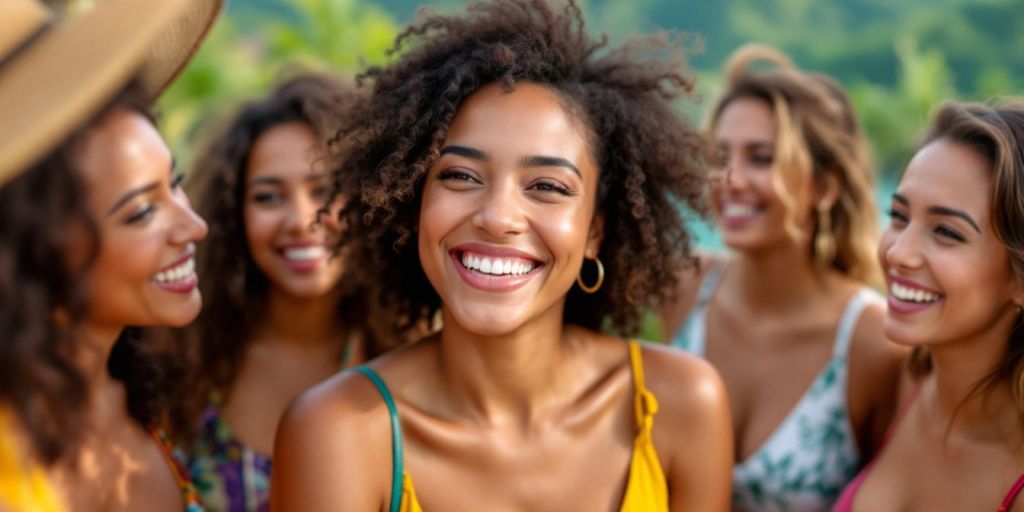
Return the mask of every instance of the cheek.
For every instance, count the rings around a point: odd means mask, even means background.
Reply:
[[[245,234],[251,250],[255,252],[265,249],[267,245],[271,243],[275,235],[276,229],[278,222],[278,214],[273,211],[267,210],[262,210],[252,207],[246,207],[243,211],[243,218]]]

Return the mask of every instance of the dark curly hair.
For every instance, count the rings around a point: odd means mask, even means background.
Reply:
[[[77,170],[77,148],[99,121],[116,108],[134,109],[152,120],[151,102],[135,80],[95,116],[32,167],[0,189],[0,305],[0,392],[0,403],[10,407],[32,444],[31,452],[46,466],[72,455],[86,425],[82,420],[90,390],[84,376],[72,361],[76,350],[76,330],[89,313],[89,293],[85,276],[98,255],[101,234],[87,207],[88,191]],[[172,399],[175,379],[180,376],[183,363],[178,354],[144,345],[130,328],[119,337],[108,360],[108,373],[125,383],[128,412],[144,426],[157,424]],[[77,230],[84,227],[87,257],[73,267],[69,265],[70,240],[81,239]]]
[[[245,174],[251,151],[260,136],[273,127],[290,122],[300,122],[309,125],[319,137],[326,133],[326,127],[360,100],[355,87],[327,74],[304,73],[283,81],[263,98],[245,103],[211,139],[210,145],[202,151],[191,174],[188,190],[197,212],[209,223],[209,234],[197,252],[197,265],[204,307],[197,320],[184,335],[199,348],[199,374],[196,381],[199,388],[190,398],[194,403],[181,414],[195,413],[211,392],[227,393],[237,374],[253,328],[261,319],[269,284],[267,278],[254,261],[246,240],[243,210],[245,194]],[[368,354],[375,355],[383,350],[371,330],[362,290],[343,279],[338,285],[344,293],[337,316],[339,323],[358,332],[366,343]]]
[[[405,329],[434,317],[441,300],[424,276],[413,240],[425,174],[439,157],[439,147],[461,102],[485,84],[497,82],[510,91],[518,81],[543,84],[559,94],[571,113],[589,128],[593,154],[600,170],[597,209],[605,215],[604,237],[599,254],[609,277],[597,293],[589,295],[573,287],[567,298],[565,321],[597,330],[606,317],[623,335],[637,331],[644,309],[670,297],[678,270],[689,263],[690,235],[681,216],[683,206],[703,215],[707,162],[714,156],[704,138],[672,109],[671,100],[692,91],[693,82],[686,73],[679,39],[663,34],[635,40],[609,51],[606,37],[596,40],[586,35],[582,13],[573,0],[559,7],[542,0],[503,0],[471,4],[466,16],[442,15],[425,12],[399,35],[391,51],[402,55],[389,66],[371,68],[358,78],[361,84],[372,84],[372,96],[340,127],[333,142],[335,190],[362,199],[350,201],[339,215],[348,228],[340,243],[351,244],[353,257],[349,268],[379,281],[379,303],[394,309]]]

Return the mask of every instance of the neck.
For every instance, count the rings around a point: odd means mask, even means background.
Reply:
[[[73,361],[86,380],[88,394],[86,416],[95,430],[104,430],[113,422],[121,421],[127,416],[125,386],[119,381],[111,377],[107,369],[108,359],[117,340],[125,326],[107,326],[87,323],[81,326],[76,332],[76,350]]]
[[[734,280],[744,303],[753,310],[774,313],[802,308],[816,300],[821,292],[827,291],[830,282],[816,270],[807,247],[797,243],[788,243],[766,250],[754,252],[741,252],[730,267],[727,278]]]
[[[338,345],[344,334],[344,330],[339,321],[339,312],[340,294],[335,291],[320,297],[312,298],[298,298],[273,289],[268,294],[264,312],[264,319],[257,331],[256,339],[312,348]]]
[[[926,388],[932,399],[926,403],[926,412],[935,416],[943,426],[949,425],[950,432],[958,433],[974,439],[1004,441],[1011,438],[1021,442],[1020,412],[1006,383],[1000,383],[993,387],[978,387],[987,376],[992,373],[1006,356],[1009,333],[1016,319],[1016,313],[1010,310],[995,321],[983,332],[961,341],[945,343],[931,347],[932,368],[931,381]]]
[[[537,319],[512,332],[496,336],[469,332],[458,324],[448,309],[444,309],[444,328],[440,335],[439,365],[444,385],[455,399],[456,407],[466,409],[469,416],[489,425],[498,426],[511,423],[525,429],[554,404],[566,398],[564,372],[568,347],[577,332],[576,328],[566,328],[562,319],[564,304],[560,304]]]

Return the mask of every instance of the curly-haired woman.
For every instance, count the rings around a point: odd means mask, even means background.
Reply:
[[[174,348],[147,343],[126,333],[126,326],[181,326],[195,319],[201,304],[192,262],[195,243],[206,235],[206,225],[190,208],[171,154],[148,113],[152,102],[192,55],[223,3],[216,0],[107,0],[76,16],[60,20],[36,0],[6,0],[0,4],[5,34],[0,41],[0,333],[0,510],[25,510],[186,511],[202,510],[164,432],[167,407],[181,386],[182,362]]]
[[[899,416],[888,433],[882,450],[845,490],[834,511],[903,511],[1024,510],[1024,503],[1017,498],[1024,486],[1024,316],[1024,142],[1024,103],[992,106],[951,102],[939,110],[921,148],[910,161],[891,200],[890,223],[877,250],[887,282],[889,310],[884,322],[885,335],[915,352],[901,379]]]
[[[677,212],[681,204],[700,210],[707,147],[699,134],[676,115],[669,100],[691,86],[678,59],[642,60],[637,56],[672,49],[671,41],[651,37],[610,52],[586,35],[578,6],[534,0],[475,3],[465,16],[426,16],[402,33],[397,46],[416,40],[391,66],[370,70],[374,92],[341,133],[347,144],[339,153],[335,173],[340,188],[356,197],[341,212],[350,267],[379,281],[381,301],[399,306],[397,313],[408,326],[442,312],[441,333],[327,381],[304,394],[285,415],[277,439],[271,502],[277,510],[608,510],[725,510],[728,506],[731,442],[727,400],[716,372],[696,357],[599,333],[605,320],[621,332],[634,332],[645,309],[673,289],[675,275],[686,263],[689,235]]]
[[[329,257],[337,229],[327,229],[338,210],[318,220],[317,214],[330,187],[330,178],[318,163],[318,147],[333,120],[329,114],[341,115],[359,100],[354,87],[326,74],[303,73],[279,83],[266,97],[244,104],[198,158],[188,187],[198,213],[210,224],[210,237],[198,248],[197,269],[206,305],[187,336],[202,352],[197,391],[189,397],[201,409],[201,427],[190,454],[190,470],[202,503],[214,510],[267,510],[273,436],[287,403],[300,392],[381,350],[370,326],[365,294],[358,286],[341,280],[343,257]]]
[[[878,267],[873,251],[877,242],[872,170],[867,153],[867,144],[846,93],[829,77],[796,68],[786,56],[768,46],[748,45],[736,51],[726,65],[727,89],[712,110],[709,131],[728,162],[720,177],[712,182],[710,197],[724,242],[732,256],[703,256],[697,273],[690,271],[681,279],[677,302],[664,310],[664,324],[675,346],[708,359],[721,373],[730,397],[734,422],[736,464],[733,473],[733,505],[737,511],[826,511],[877,445],[893,411],[896,384],[903,351],[885,340],[881,328],[885,304],[869,286],[878,282]]]

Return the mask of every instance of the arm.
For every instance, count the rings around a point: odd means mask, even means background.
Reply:
[[[669,490],[670,509],[674,512],[697,510],[713,512],[729,510],[734,455],[730,411],[726,390],[717,372],[704,360],[675,350],[658,347],[646,347],[644,353],[648,387],[659,400],[659,409],[654,424],[654,442],[663,462]]]
[[[856,327],[850,346],[847,391],[849,412],[863,464],[877,451],[894,416],[899,396],[898,392],[900,375],[909,355],[909,350],[888,340],[883,333],[885,310],[883,304],[872,304],[863,311]]]
[[[278,428],[274,452],[271,492],[271,509],[276,512],[295,512],[337,511],[374,512],[386,509],[391,480],[390,426],[387,410],[371,383],[355,372],[345,372],[300,395],[285,413]]]

